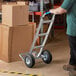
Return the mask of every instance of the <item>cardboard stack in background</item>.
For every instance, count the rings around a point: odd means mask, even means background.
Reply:
[[[28,7],[26,10],[26,5],[13,5],[9,4],[11,5],[2,5],[2,24],[0,24],[0,59],[5,61],[8,62],[17,61],[22,59],[19,57],[20,52],[21,53],[23,53],[28,52],[31,46],[31,44],[33,40],[35,29],[35,23],[29,23],[28,20],[28,9],[27,11]]]
[[[19,54],[21,53],[28,52],[30,48],[33,38],[34,34],[34,28],[35,28],[34,24],[28,24],[25,26],[26,25],[22,26],[10,27],[4,25],[0,25],[0,46],[1,44],[0,52],[1,56],[0,54],[2,60],[6,61],[7,62],[15,61],[20,60]]]
[[[24,25],[28,23],[28,18],[29,12],[28,11],[28,7],[29,6],[25,5],[11,4],[5,4],[7,5],[2,5],[2,24],[8,25],[11,26],[18,26],[16,25],[20,26],[18,25]]]

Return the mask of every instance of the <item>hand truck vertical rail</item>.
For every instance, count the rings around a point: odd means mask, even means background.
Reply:
[[[52,61],[52,57],[51,53],[47,50],[43,50],[44,47],[46,42],[51,29],[54,22],[55,16],[55,14],[53,14],[51,20],[44,20],[44,17],[48,14],[50,14],[50,12],[47,12],[43,14],[40,20],[39,27],[38,25],[37,31],[34,38],[32,45],[30,49],[30,52],[26,54],[27,53],[22,53],[18,55],[21,57],[21,58],[25,63],[27,67],[32,68],[35,64],[35,58],[42,58],[43,61],[48,64]],[[42,27],[44,23],[50,23],[50,24],[46,33],[40,33],[41,27]],[[43,37],[44,35],[45,37],[42,44],[38,46],[35,46],[35,44],[37,40],[38,37]],[[40,48],[40,50],[38,54],[36,54],[38,53],[32,50],[36,49],[38,49],[36,48]],[[33,53],[36,53],[34,57]]]

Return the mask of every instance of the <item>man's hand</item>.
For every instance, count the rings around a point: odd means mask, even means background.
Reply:
[[[58,8],[49,10],[51,13],[56,14],[62,14],[67,12],[68,11],[60,7]]]

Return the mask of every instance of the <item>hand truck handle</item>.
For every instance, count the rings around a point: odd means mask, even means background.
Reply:
[[[52,13],[50,12],[46,12],[45,15]]]
[[[51,12],[45,12],[42,16],[42,18],[46,15],[51,14]]]

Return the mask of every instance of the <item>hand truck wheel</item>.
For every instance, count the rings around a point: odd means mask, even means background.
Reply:
[[[43,57],[42,58],[43,62],[47,64],[51,63],[52,59],[52,54],[47,50],[43,50],[42,55]]]
[[[27,54],[25,57],[25,61],[24,61],[27,67],[32,68],[35,64],[35,59],[33,55],[31,54]]]

